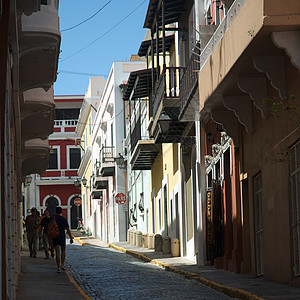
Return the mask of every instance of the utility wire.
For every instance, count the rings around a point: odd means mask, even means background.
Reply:
[[[64,70],[60,70],[56,73],[60,74],[61,73],[73,74],[78,75],[96,76],[101,76],[108,77],[108,75],[101,74],[97,74],[89,73],[77,72]]]
[[[63,32],[71,30],[81,25],[90,20],[94,17],[108,5],[112,0],[109,0],[108,2],[101,7],[98,11],[88,18],[77,24],[71,27],[61,30],[61,32]]]
[[[60,60],[60,62],[62,62],[74,56],[87,48],[93,44],[106,35],[114,29],[124,21],[135,12],[138,8],[142,6],[142,4],[146,2],[146,0],[145,0],[140,4],[132,11],[125,17],[112,27],[104,33],[98,37],[93,41],[87,45],[80,49],[74,53],[65,58]]]

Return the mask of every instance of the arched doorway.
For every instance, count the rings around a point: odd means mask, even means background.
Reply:
[[[48,212],[49,210],[50,216],[51,217],[56,214],[56,208],[59,204],[58,200],[54,197],[49,197],[46,201],[46,205]]]
[[[81,197],[76,196],[72,198],[70,202],[71,208],[71,229],[77,229],[78,224],[78,220],[82,220],[82,206],[77,206],[74,204],[74,200]]]

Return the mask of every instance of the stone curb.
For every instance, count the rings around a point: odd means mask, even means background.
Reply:
[[[151,259],[143,254],[130,250],[124,248],[113,244],[109,244],[109,247],[114,249],[131,255],[143,261],[152,263],[161,267],[167,271],[170,271],[184,276],[189,279],[193,279],[198,281],[220,292],[235,298],[251,300],[263,300],[263,298],[257,295],[241,289],[236,288],[223,285],[212,280],[210,280],[199,275],[200,274],[184,271],[155,259]]]
[[[77,241],[78,242],[83,246],[87,245],[79,239],[81,238],[74,237],[73,235],[72,235],[73,240]]]
[[[91,300],[91,299],[83,290],[76,281],[71,274],[70,274],[68,270],[65,271],[67,275],[69,280],[77,289],[83,297],[87,300]]]

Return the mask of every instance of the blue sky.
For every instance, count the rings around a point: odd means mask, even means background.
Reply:
[[[84,95],[87,89],[89,77],[92,76],[102,75],[107,76],[110,70],[113,61],[121,61],[128,60],[132,54],[137,54],[140,45],[145,36],[146,30],[143,26],[148,6],[149,0],[78,0],[72,1],[64,0],[59,2],[59,10],[61,37],[61,51],[58,66],[58,74],[57,79],[54,85],[54,91],[55,95]],[[70,30],[67,29],[89,18],[104,6],[104,8],[90,20]],[[72,74],[74,73],[84,73],[82,74]],[[118,26],[117,24],[122,21]]]

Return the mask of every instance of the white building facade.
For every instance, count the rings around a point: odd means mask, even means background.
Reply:
[[[126,241],[128,218],[128,206],[125,204],[118,204],[115,197],[119,194],[123,194],[127,197],[127,191],[126,186],[127,174],[125,171],[125,165],[117,165],[116,158],[125,156],[124,149],[125,128],[124,124],[126,107],[122,97],[121,87],[127,80],[130,72],[139,69],[144,68],[145,64],[141,61],[129,61],[125,62],[114,62],[107,80],[97,111],[91,130],[91,137],[92,153],[91,162],[92,172],[89,179],[90,191],[90,208],[90,214],[88,222],[89,231],[95,237],[107,242]]]

